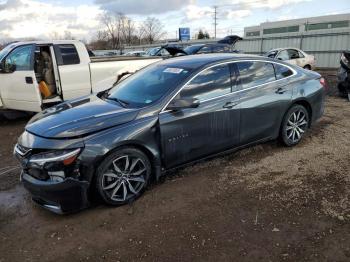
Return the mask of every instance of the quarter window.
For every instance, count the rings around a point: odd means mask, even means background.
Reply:
[[[61,64],[64,65],[66,65],[79,64],[80,62],[79,56],[77,51],[74,45],[59,45],[58,48],[61,54],[62,60]]]
[[[196,77],[181,91],[180,96],[188,98],[195,98],[203,101],[204,100],[211,99],[223,95],[227,94],[231,92],[231,79],[229,66],[226,64],[207,69]]]
[[[238,62],[237,64],[240,76],[240,81],[243,89],[245,89],[270,82],[276,80],[274,69],[272,64],[271,63],[263,62],[254,62],[249,61],[245,62]]]
[[[274,64],[274,66],[277,80],[278,79],[280,79],[293,75],[293,73],[288,67],[278,64]]]

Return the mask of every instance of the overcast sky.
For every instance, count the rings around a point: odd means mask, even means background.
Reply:
[[[323,0],[221,0],[214,1],[210,0],[148,0],[144,1],[136,0],[16,0],[0,0],[0,41],[9,38],[24,38],[28,37],[49,38],[55,32],[62,35],[66,31],[70,31],[75,38],[89,40],[94,36],[97,30],[102,29],[98,19],[99,14],[105,10],[121,12],[131,17],[136,21],[142,21],[148,16],[155,16],[161,20],[167,33],[167,38],[175,38],[177,27],[190,27],[192,35],[201,28],[207,30],[211,36],[214,32],[213,19],[213,6],[218,5],[218,37],[222,37],[228,34],[242,34],[245,26],[257,25],[262,22],[323,15],[350,12],[350,0],[339,0],[335,1]]]

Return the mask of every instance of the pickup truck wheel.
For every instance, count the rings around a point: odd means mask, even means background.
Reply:
[[[297,105],[292,106],[285,115],[283,121],[280,135],[283,143],[287,146],[293,146],[299,143],[307,130],[309,125],[309,114],[305,107],[301,105],[295,104]]]
[[[134,148],[121,148],[110,155],[102,162],[97,171],[96,183],[97,191],[105,203],[110,205],[117,206],[123,205],[132,202],[142,195],[146,188],[151,174],[151,165],[147,156],[139,150]]]

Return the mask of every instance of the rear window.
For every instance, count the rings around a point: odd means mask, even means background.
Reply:
[[[282,79],[287,77],[293,75],[292,69],[291,71],[288,67],[278,64],[274,64],[276,76],[277,79]]]
[[[58,49],[62,58],[62,61],[58,61],[60,62],[60,65],[66,65],[79,64],[80,62],[79,56],[77,51],[74,45],[68,44],[66,45],[58,45]]]
[[[240,82],[242,86],[243,89],[245,89],[259,85],[261,85],[276,80],[274,69],[273,65],[271,63],[263,62],[254,62],[248,61],[246,62],[238,62],[237,65],[239,71],[240,77]]]

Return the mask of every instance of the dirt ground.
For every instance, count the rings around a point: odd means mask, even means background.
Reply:
[[[163,183],[154,185],[133,205],[114,208],[99,205],[74,215],[60,216],[51,213],[33,204],[18,180],[19,170],[12,156],[12,148],[28,119],[9,121],[0,119],[0,219],[0,261],[215,261],[350,261],[350,103],[335,97],[327,97],[325,116],[309,130],[302,143],[293,148],[285,148],[274,141],[243,150],[236,153],[197,164],[173,173]]]

